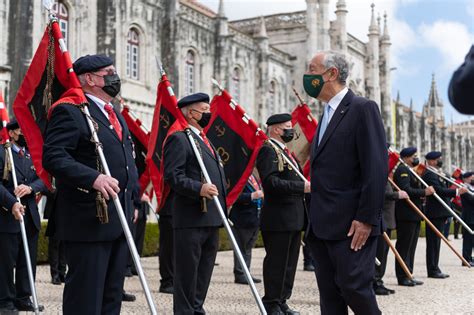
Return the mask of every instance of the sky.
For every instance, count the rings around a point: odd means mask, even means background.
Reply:
[[[347,31],[366,42],[371,13],[370,3],[375,3],[375,12],[383,17],[385,11],[388,16],[388,28],[392,43],[391,50],[391,65],[397,69],[392,72],[392,95],[394,99],[399,91],[401,103],[408,106],[412,98],[415,111],[421,111],[423,104],[427,101],[433,73],[435,77],[439,96],[444,104],[446,120],[449,124],[452,118],[454,122],[465,121],[470,118],[458,113],[449,103],[447,92],[449,81],[452,74],[463,61],[470,47],[474,42],[474,0],[346,0],[348,12],[347,19]],[[240,19],[277,13],[297,11],[306,9],[306,0],[224,0],[225,13],[229,20]],[[198,0],[216,12],[218,7],[218,0]],[[330,21],[335,19],[336,0],[330,0]]]

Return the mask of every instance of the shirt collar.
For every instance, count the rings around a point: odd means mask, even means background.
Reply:
[[[17,153],[20,151],[21,148],[24,152],[25,150],[25,149],[20,147],[14,143],[12,141],[12,148],[16,154]]]
[[[335,112],[340,103],[347,93],[349,88],[345,87],[343,89],[330,99],[328,103],[327,104],[332,108],[333,112]]]
[[[104,107],[107,103],[101,99],[91,94],[87,93],[84,94],[91,99],[100,107],[102,108],[100,109],[104,109]]]
[[[272,137],[271,139],[270,137],[270,139],[280,146],[282,150],[286,149],[286,145],[278,140],[276,140],[276,139]]]
[[[188,125],[191,130],[202,139],[201,136],[201,131],[197,128],[193,126],[189,125]]]

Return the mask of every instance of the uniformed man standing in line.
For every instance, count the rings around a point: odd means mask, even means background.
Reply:
[[[426,262],[428,277],[431,278],[443,279],[449,277],[449,275],[442,272],[439,267],[440,239],[429,227],[426,231],[426,240],[427,244],[426,251]],[[450,190],[447,182],[433,172],[427,170],[422,178],[427,184],[433,186],[436,192],[444,201],[448,206],[450,203],[450,199],[467,192],[467,188],[451,189]],[[426,215],[428,218],[438,230],[442,232],[445,222],[451,215],[435,197],[431,196],[427,198],[426,207]],[[426,154],[426,164],[436,169],[440,169],[443,164],[441,159],[442,153],[438,151],[433,151]]]
[[[34,311],[34,307],[30,298],[31,292],[27,269],[27,265],[20,228],[19,220],[22,213],[25,225],[32,268],[35,276],[39,232],[41,228],[40,217],[35,198],[36,193],[46,193],[47,189],[43,182],[38,178],[27,147],[25,139],[16,120],[13,120],[6,126],[11,140],[11,147],[18,185],[15,190],[12,175],[12,171],[6,162],[8,158],[5,147],[0,145],[0,175],[3,176],[0,186],[0,205],[4,209],[0,209],[0,313],[13,313],[17,311]],[[21,198],[21,205],[17,200],[16,196]],[[44,308],[41,304],[39,308],[41,312]]]
[[[468,193],[462,195],[461,199],[462,203],[462,218],[466,224],[468,224],[471,229],[474,229],[474,197],[470,194],[466,194]],[[472,252],[474,247],[474,236],[470,234],[464,227],[462,231],[463,235],[462,254],[465,259],[470,263],[471,267],[474,267],[474,261],[472,256]],[[461,175],[464,184],[469,187],[470,191],[474,193],[474,172],[467,172]]]
[[[177,103],[191,129],[192,140],[196,144],[212,183],[206,183],[189,139],[186,132],[177,132],[168,137],[164,147],[164,179],[170,185],[171,191],[169,197],[173,213],[174,251],[174,257],[173,304],[174,314],[182,315],[187,314],[205,314],[203,306],[207,293],[214,266],[218,248],[219,227],[222,226],[222,219],[212,198],[216,195],[225,213],[226,205],[225,198],[226,194],[224,170],[218,154],[203,132],[210,120],[210,114],[209,95],[202,93],[197,93],[183,98]]]
[[[415,253],[419,235],[421,218],[409,205],[405,200],[398,200],[395,205],[395,209],[397,236],[396,248],[411,273],[413,273],[414,265]],[[405,165],[401,163],[397,168],[394,174],[394,181],[400,189],[406,192],[413,203],[421,210],[424,198],[433,194],[434,190],[432,186],[424,189],[421,184]],[[414,167],[419,164],[419,160],[416,147],[407,147],[400,152],[400,156],[405,163],[410,167]],[[416,279],[411,280],[407,277],[400,265],[395,260],[395,267],[398,284],[402,286],[412,286],[424,284]]]
[[[260,224],[266,254],[263,264],[263,277],[265,294],[262,300],[268,314],[300,314],[289,308],[287,301],[291,296],[298,259],[301,240],[301,232],[304,226],[305,208],[304,193],[310,192],[310,183],[301,179],[294,170],[282,157],[283,154],[292,161],[295,166],[299,168],[298,162],[289,151],[285,144],[294,138],[290,114],[277,114],[269,117],[266,123],[268,127],[268,133],[271,143],[266,143],[261,149],[257,158],[257,166],[265,195]]]
[[[125,272],[129,254],[129,250],[113,199],[117,197],[121,203],[127,220],[131,225],[134,208],[132,196],[138,184],[138,176],[134,159],[132,138],[122,115],[110,105],[112,100],[120,91],[121,83],[111,59],[104,55],[87,55],[76,60],[73,66],[86,96],[91,117],[97,123],[98,129],[97,134],[112,176],[102,174],[95,143],[91,142],[91,133],[85,116],[79,107],[68,104],[60,104],[55,106],[48,122],[43,149],[43,167],[56,178],[57,195],[56,204],[49,223],[54,227],[54,236],[58,239],[64,241],[68,268],[63,296],[63,314],[93,315],[97,314],[119,314],[121,309]]]

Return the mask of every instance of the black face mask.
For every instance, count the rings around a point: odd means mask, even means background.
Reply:
[[[18,137],[18,138],[15,142],[21,147],[26,147],[27,145],[26,140],[24,136],[25,135],[20,134]]]
[[[201,119],[197,120],[196,120],[198,124],[201,128],[204,128],[209,124],[211,117],[212,114],[209,112],[201,112],[197,110],[192,110],[201,114]],[[193,118],[195,119],[194,116]]]
[[[108,94],[109,96],[114,97],[120,92],[121,86],[121,82],[120,78],[117,74],[113,74],[111,75],[106,75],[102,76],[104,80],[104,87],[102,87],[102,90]]]
[[[437,163],[437,167],[441,168],[443,165],[443,161],[442,160],[438,160]]]
[[[282,140],[286,143],[287,143],[293,140],[295,132],[293,128],[288,128],[290,129],[283,129],[283,135],[281,135]]]
[[[419,165],[419,158],[414,158],[412,162],[412,165],[415,166]]]

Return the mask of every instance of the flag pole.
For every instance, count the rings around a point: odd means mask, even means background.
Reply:
[[[296,90],[295,87],[292,87],[292,89],[294,93],[298,99],[300,103],[299,106],[303,106],[305,103],[304,101]]]
[[[413,276],[405,263],[399,253],[395,247],[392,243],[388,235],[384,230],[383,235],[383,237],[385,241],[391,250],[394,254],[397,261],[400,265],[407,276],[411,281],[413,278]]]
[[[474,192],[470,190],[470,188],[463,184],[458,183],[450,177],[446,176],[448,175],[443,174],[431,166],[427,165],[426,166],[427,170],[428,170],[452,184],[459,188],[464,188],[468,189],[468,192],[466,192],[472,196],[474,196]]]
[[[282,156],[289,166],[293,168],[293,169],[296,173],[303,181],[307,181],[307,180],[304,176],[299,170],[297,166],[293,164],[293,162],[284,154],[283,153],[284,152],[280,147],[275,145],[271,140],[266,141],[273,146],[272,147],[282,153],[281,156]],[[219,90],[221,92],[224,90],[220,84],[214,79],[211,79],[212,82]],[[231,97],[231,102],[234,107],[238,106],[237,102],[232,98]],[[251,119],[251,118],[245,112],[244,117],[249,120]],[[258,132],[262,132],[262,131],[259,127],[257,131]]]
[[[466,230],[467,231],[472,235],[474,234],[474,231],[460,218],[458,214],[449,207],[439,195],[435,192],[433,195],[436,199],[447,211],[451,213],[456,220],[461,223]],[[399,157],[399,161],[406,166],[413,175],[419,180],[421,184],[427,188],[429,185],[409,166]],[[396,153],[393,149],[389,148],[390,151]]]
[[[420,216],[433,231],[437,236],[443,240],[454,253],[459,258],[460,258],[464,265],[470,268],[470,265],[463,257],[452,245],[446,238],[433,224],[419,208],[409,199],[405,199],[405,200],[414,211]],[[396,184],[389,176],[388,180],[393,187],[398,191],[402,191],[401,190]]]
[[[33,305],[35,314],[38,315],[39,313],[39,308],[35,283],[31,261],[31,258],[29,250],[28,242],[24,220],[22,215],[19,221],[25,256],[27,268],[28,278],[33,300]],[[6,139],[5,147],[11,164],[12,172],[11,170],[14,187],[16,189],[18,185],[16,173],[15,164],[13,157],[10,140]],[[17,201],[21,204],[21,199],[18,197],[16,197]]]
[[[219,214],[230,239],[235,253],[242,268],[247,281],[251,288],[252,293],[256,301],[261,314],[263,315],[267,315],[265,308],[257,290],[255,284],[243,257],[225,214],[221,204],[217,196],[213,196],[212,200],[213,200],[215,204]],[[205,180],[207,184],[212,184],[212,182],[206,168],[198,149],[194,141],[194,139],[189,128],[186,128],[185,132],[188,138]],[[157,61],[161,75],[162,76],[166,74],[161,63],[157,59]],[[168,92],[170,95],[174,95],[174,92],[171,87],[168,87]]]

